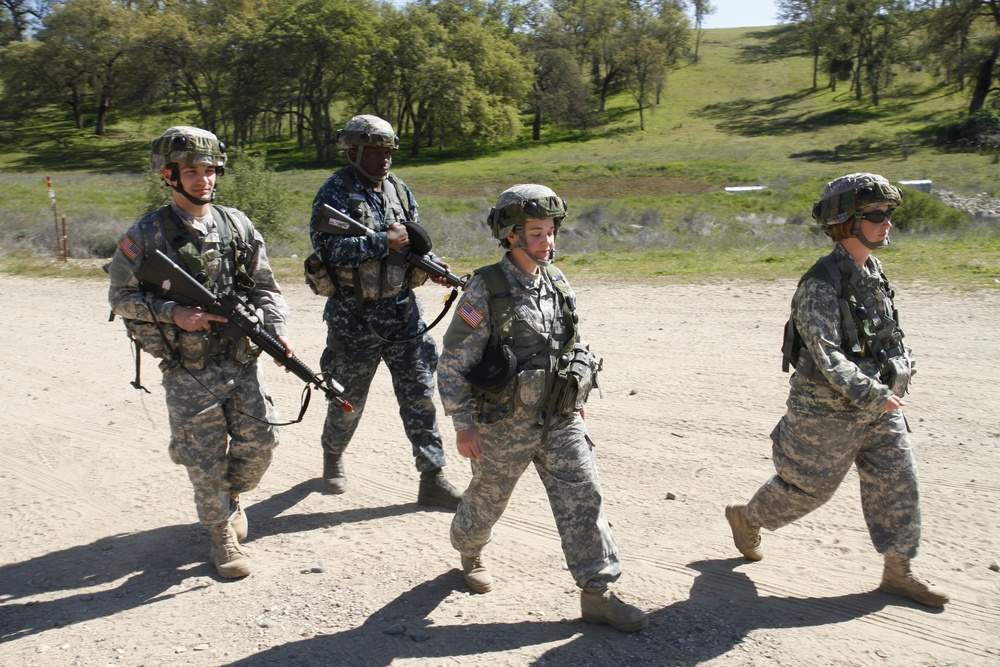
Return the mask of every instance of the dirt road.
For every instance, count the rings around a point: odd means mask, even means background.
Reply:
[[[451,514],[416,507],[417,479],[384,367],[379,372],[362,426],[347,453],[349,493],[335,497],[317,493],[324,404],[316,395],[303,423],[285,428],[273,466],[249,500],[250,550],[258,571],[246,580],[226,583],[206,563],[207,539],[197,525],[187,474],[167,457],[168,428],[158,372],[148,356],[143,365],[148,395],[132,388],[133,360],[120,322],[108,323],[105,284],[0,276],[0,396],[3,406],[0,478],[0,666],[431,665],[882,665],[1000,665],[1000,573],[989,568],[1000,559],[1000,370],[1000,293],[949,293],[921,285],[897,286],[904,328],[918,355],[919,375],[907,409],[922,477],[924,540],[917,571],[951,593],[953,602],[938,614],[875,591],[881,564],[866,535],[853,471],[832,501],[797,524],[764,536],[765,560],[751,564],[737,557],[722,511],[725,503],[746,499],[771,472],[769,432],[785,408],[786,378],[780,371],[780,337],[793,282],[673,286],[577,285],[586,336],[605,360],[604,399],[594,397],[587,411],[608,507],[626,569],[615,590],[651,614],[650,628],[633,636],[583,624],[541,484],[531,471],[524,476],[485,556],[497,583],[488,595],[469,595],[447,538]],[[325,337],[320,300],[298,285],[287,285],[293,339],[302,358],[316,367]],[[268,381],[283,416],[295,416],[302,384],[272,368]],[[442,420],[452,481],[465,485],[469,466],[456,453],[450,420]],[[423,287],[426,309],[436,314],[442,290]]]

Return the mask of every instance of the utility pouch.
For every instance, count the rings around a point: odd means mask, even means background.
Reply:
[[[177,328],[163,323],[158,327],[155,323],[123,318],[124,323],[129,337],[138,342],[142,348],[154,357],[160,359],[168,359],[173,358],[176,345]]]
[[[244,365],[252,362],[257,359],[261,352],[261,348],[252,341],[246,336],[242,336],[232,343],[232,350],[233,360],[237,363]]]
[[[603,360],[596,359],[586,344],[578,343],[572,349],[559,357],[556,378],[552,389],[555,400],[553,411],[556,415],[567,416],[584,408],[592,388],[597,385],[597,376],[603,365]]]
[[[207,334],[198,332],[194,332],[180,331],[178,338],[178,348],[183,366],[189,370],[194,371],[199,371],[205,368],[209,355],[210,342]]]
[[[304,274],[305,282],[310,288],[314,294],[325,297],[332,296],[335,292],[335,285],[325,264],[318,254],[314,252],[304,260]]]
[[[888,360],[888,374],[887,383],[892,389],[895,395],[902,397],[907,393],[911,375],[910,362],[906,355],[899,355]]]
[[[513,339],[508,337],[500,345],[486,350],[480,362],[464,376],[474,388],[487,392],[495,393],[501,390],[515,375],[517,364],[517,360],[512,348]]]
[[[546,377],[547,374],[545,369],[527,369],[522,371],[518,374],[517,401],[520,405],[529,410],[541,405],[542,400],[545,395]]]

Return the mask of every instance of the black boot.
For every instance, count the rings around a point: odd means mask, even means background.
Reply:
[[[421,476],[417,504],[424,506],[435,506],[455,510],[461,500],[462,495],[446,478],[441,468],[422,472]]]
[[[341,494],[345,492],[347,487],[347,482],[342,459],[342,454],[334,454],[324,451],[323,458],[323,484],[324,492],[330,494]]]

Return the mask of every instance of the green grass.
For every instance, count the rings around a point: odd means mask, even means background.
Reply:
[[[702,247],[617,253],[602,252],[562,256],[557,263],[575,285],[612,280],[658,284],[797,279],[821,255],[829,251],[829,243],[817,239],[815,244],[801,247],[780,249],[768,247],[714,250]],[[899,284],[927,284],[961,290],[1000,289],[1000,232],[980,229],[958,238],[943,236],[905,236],[895,239],[893,245],[878,252],[891,282]],[[62,263],[49,258],[21,254],[0,258],[0,271],[14,275],[107,280],[100,260],[71,260]],[[279,281],[289,284],[302,282],[302,259],[281,257],[271,260]],[[464,275],[485,264],[496,261],[498,254],[475,257],[449,258],[454,274]]]
[[[499,192],[517,182],[541,182],[551,186],[570,202],[567,229],[592,223],[603,229],[618,220],[646,225],[655,219],[666,234],[707,217],[722,231],[686,235],[657,249],[628,251],[628,240],[603,244],[603,253],[582,253],[569,243],[563,261],[569,273],[647,280],[773,278],[795,276],[824,248],[823,244],[804,242],[798,230],[774,234],[757,249],[745,239],[745,215],[805,219],[825,181],[853,171],[876,171],[892,180],[933,179],[935,188],[967,193],[995,191],[999,168],[995,155],[942,150],[930,140],[937,126],[962,118],[969,95],[940,85],[925,72],[901,71],[878,105],[856,101],[842,83],[837,91],[811,89],[811,59],[803,57],[777,58],[766,29],[723,29],[705,31],[698,65],[687,64],[669,74],[661,103],[646,114],[646,131],[638,130],[638,116],[627,94],[610,98],[604,116],[607,124],[589,133],[567,133],[545,126],[542,141],[533,143],[527,123],[522,136],[501,146],[424,150],[416,159],[403,149],[396,156],[394,170],[412,187],[420,202],[422,220],[434,231],[435,246],[472,268],[492,258],[483,218]],[[145,200],[144,166],[149,141],[169,125],[196,122],[190,107],[166,115],[112,119],[108,138],[72,129],[63,110],[51,109],[19,122],[0,122],[0,189],[0,238],[29,238],[53,226],[53,214],[43,176],[52,175],[59,215],[66,215],[71,226],[92,220],[96,237],[107,227],[123,231],[139,214]],[[995,237],[989,233],[974,243],[970,231],[933,239],[898,235],[900,248],[885,252],[890,263],[905,262],[892,276],[984,287],[997,275]],[[265,151],[290,199],[287,221],[300,234],[275,251],[303,254],[308,248],[304,232],[315,190],[343,161],[319,164],[291,141],[256,144],[252,149]],[[765,184],[769,189],[749,194],[726,195],[726,185]],[[20,271],[28,260],[8,257],[0,263],[2,270]],[[921,266],[908,266],[903,247],[924,253]]]

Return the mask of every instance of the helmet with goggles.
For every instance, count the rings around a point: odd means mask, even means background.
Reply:
[[[865,207],[885,205],[896,207],[901,203],[902,195],[900,189],[892,185],[881,175],[863,172],[843,176],[828,183],[825,188],[818,202],[813,206],[813,219],[824,229],[844,222],[854,216],[859,217]]]
[[[150,169],[158,174],[161,169],[171,167],[176,164],[194,164],[214,167],[218,175],[222,175],[227,158],[225,144],[213,133],[199,128],[187,126],[176,126],[168,129],[159,137],[153,140],[151,147]]]
[[[553,218],[557,232],[560,225],[567,213],[567,204],[553,190],[545,186],[536,184],[520,184],[507,189],[499,195],[496,205],[490,211],[486,220],[494,238],[504,243],[510,232],[516,227],[523,226],[526,221]]]
[[[337,134],[338,145],[345,149],[352,147],[369,146],[388,148],[396,151],[399,147],[399,138],[395,133],[390,123],[374,115],[358,115],[351,118]]]

